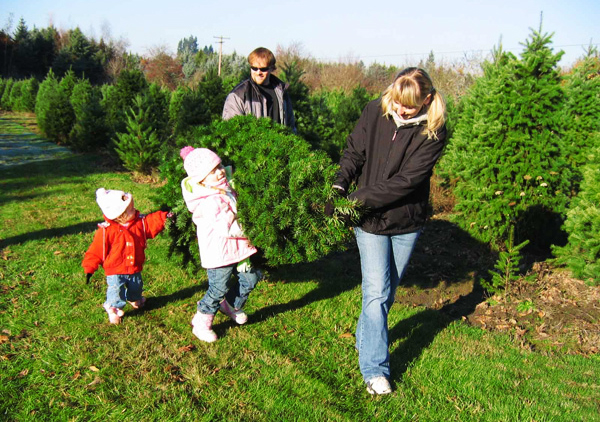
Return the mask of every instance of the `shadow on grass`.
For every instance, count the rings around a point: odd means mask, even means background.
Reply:
[[[119,171],[110,157],[92,154],[83,154],[60,158],[47,159],[6,166],[0,166],[0,205],[14,201],[19,201],[23,198],[17,195],[19,191],[35,191],[35,187],[55,184],[62,179],[68,179],[89,175]]]
[[[417,289],[433,288],[442,283],[448,286],[472,282],[471,290],[440,309],[427,309],[412,316],[391,327],[389,333],[390,345],[402,339],[402,343],[392,352],[390,361],[393,381],[400,379],[410,365],[432,342],[438,333],[444,330],[450,323],[474,312],[476,306],[485,299],[484,290],[474,280],[478,280],[492,268],[497,256],[485,245],[473,238],[453,223],[443,220],[434,220],[429,222],[426,230],[420,238],[402,285]],[[279,314],[299,309],[314,302],[332,298],[342,293],[353,289],[361,283],[360,256],[355,245],[347,251],[333,254],[315,263],[281,267],[273,271],[269,281],[292,283],[296,282],[317,281],[319,286],[300,298],[259,309],[251,315],[248,324],[259,323]],[[228,321],[218,325],[216,329],[222,332],[233,324]],[[355,300],[360,301],[362,297],[358,294]]]
[[[0,249],[13,245],[25,243],[26,241],[39,240],[51,238],[55,238],[68,235],[93,232],[98,228],[98,222],[83,222],[85,223],[80,223],[70,226],[57,228],[45,229],[27,233],[11,237],[4,239],[0,239]]]
[[[355,247],[351,247],[349,251],[332,253],[327,257],[312,263],[282,266],[270,271],[269,282],[300,283],[310,281],[319,283],[317,287],[302,297],[288,302],[268,306],[257,310],[251,315],[247,324],[253,324],[262,322],[279,314],[300,309],[312,303],[335,297],[344,292],[352,289],[360,283],[360,265],[358,259],[358,252]],[[222,323],[216,327],[221,328]],[[253,300],[251,295],[249,300]]]
[[[147,311],[158,309],[163,307],[172,302],[176,302],[190,299],[200,291],[205,290],[207,286],[206,283],[200,283],[198,284],[184,288],[167,295],[157,296],[152,296],[148,297],[144,308],[137,311],[141,314]]]
[[[456,302],[448,304],[438,310],[427,309],[412,316],[400,322],[390,329],[389,334],[390,343],[403,339],[402,343],[391,353],[390,358],[391,381],[398,382],[409,367],[435,339],[436,335],[445,329],[454,321],[461,319],[474,312],[476,306],[485,299],[485,292],[481,287],[477,286],[468,294],[460,297]]]

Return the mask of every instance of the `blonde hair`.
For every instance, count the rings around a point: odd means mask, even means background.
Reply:
[[[383,92],[381,103],[383,114],[385,116],[391,116],[394,103],[400,103],[406,106],[423,106],[427,113],[427,125],[424,131],[430,139],[437,139],[436,132],[445,124],[445,103],[440,93],[435,90],[432,80],[425,70],[414,67],[410,67],[403,70],[397,75],[395,81]],[[429,104],[423,105],[428,95],[432,95]]]
[[[254,50],[249,54],[248,59],[248,63],[252,66],[252,62],[256,60],[265,61],[269,67],[274,67],[276,63],[276,59],[272,52],[268,49],[263,47],[259,47]]]

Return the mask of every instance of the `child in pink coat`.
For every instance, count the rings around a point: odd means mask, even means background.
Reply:
[[[218,309],[240,325],[247,321],[247,316],[242,309],[250,294],[262,276],[259,271],[251,266],[249,257],[257,252],[244,235],[237,220],[237,206],[236,193],[231,187],[227,179],[226,169],[222,166],[220,158],[211,150],[203,148],[184,147],[179,154],[184,160],[184,167],[188,175],[181,183],[183,197],[197,227],[201,264],[207,271],[209,287],[205,295],[197,304],[197,312],[192,320],[193,334],[199,339],[206,342],[213,342],[218,338],[211,326]],[[238,281],[228,290],[228,282],[233,272],[237,273]]]

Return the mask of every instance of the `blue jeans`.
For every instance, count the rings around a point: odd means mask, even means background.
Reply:
[[[404,273],[416,242],[420,234],[420,230],[415,232],[399,235],[377,235],[366,232],[357,227],[354,230],[360,254],[362,278],[362,310],[358,321],[356,333],[356,347],[359,353],[359,365],[364,380],[368,381],[375,377],[384,376],[388,379],[390,375],[389,362],[388,321],[388,313],[394,301],[396,289]]]
[[[121,309],[125,307],[127,301],[133,302],[142,299],[143,283],[141,273],[139,272],[131,275],[125,274],[107,276],[106,304],[109,306]]]
[[[254,289],[261,277],[260,271],[254,268],[247,272],[237,272],[236,268],[238,264],[211,269],[207,269],[208,281],[209,286],[204,296],[197,304],[197,311],[206,314],[214,314],[218,311],[220,302],[224,299],[236,309],[241,309],[246,302],[251,291]],[[235,269],[239,279],[229,288],[228,283]]]

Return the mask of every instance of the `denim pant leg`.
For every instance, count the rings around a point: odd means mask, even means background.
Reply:
[[[359,364],[361,372],[365,381],[380,376],[390,377],[389,364],[388,316],[400,278],[404,272],[416,241],[420,232],[392,236],[382,235],[376,235],[365,232],[359,228],[354,228],[361,259],[362,285],[362,309],[357,326],[356,339],[356,346],[359,353]]]
[[[262,277],[261,271],[255,268],[251,268],[248,272],[238,272],[238,280],[229,290],[226,295],[227,302],[236,309],[242,309],[244,306],[250,294]]]
[[[126,276],[126,300],[130,302],[134,302],[141,299],[143,290],[143,281],[140,272],[134,274]]]
[[[126,292],[125,294],[127,280],[125,275],[110,275],[106,277],[107,285],[106,296],[106,300],[105,305],[121,309],[125,307],[126,303]]]
[[[218,311],[220,302],[223,300],[228,290],[228,282],[234,269],[235,265],[216,268],[207,269],[208,281],[209,286],[204,296],[197,304],[197,311],[206,314],[214,314]]]

